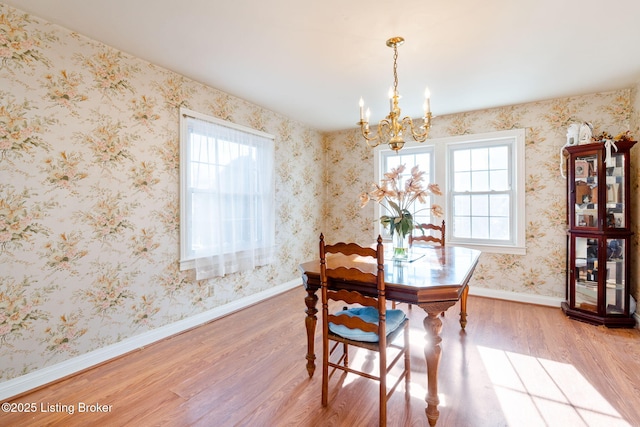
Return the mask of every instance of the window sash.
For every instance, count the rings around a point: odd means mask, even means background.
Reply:
[[[449,203],[450,209],[447,214],[448,222],[452,224],[448,229],[450,233],[449,241],[453,243],[466,243],[488,245],[494,244],[512,246],[516,244],[517,228],[513,217],[516,198],[515,187],[512,183],[514,176],[514,138],[506,139],[483,139],[467,143],[452,144],[448,147],[449,152],[447,165],[451,184]],[[504,206],[493,206],[502,198],[506,198],[506,215]],[[492,160],[491,152],[502,154],[502,159]],[[469,206],[458,206],[468,200]]]
[[[249,269],[272,261],[275,223],[273,161],[274,153],[273,136],[185,109],[181,109],[181,269],[196,268],[196,278],[201,279]]]
[[[454,241],[458,239],[467,239],[471,242],[480,242],[484,244],[496,243],[503,244],[513,244],[513,237],[515,233],[512,217],[514,198],[511,191],[471,192],[451,192],[452,208],[451,218],[452,228],[451,237]],[[458,207],[466,201],[466,206]],[[500,196],[504,200],[500,204]],[[495,204],[502,205],[493,208]],[[486,198],[486,201],[481,200]]]
[[[384,177],[384,173],[403,164],[407,165],[402,177],[410,177],[411,168],[418,163],[421,171],[425,172],[425,186],[434,181],[434,147],[424,146],[410,147],[406,147],[398,153],[390,149],[379,149],[376,153],[376,163],[378,166],[375,171],[375,182],[379,184]],[[434,199],[430,194],[424,204],[420,204],[417,200],[412,206],[413,210],[414,224],[433,222],[434,218],[431,212],[430,208],[433,204]],[[378,227],[376,227],[375,238],[379,234],[386,240],[391,240],[390,231],[377,221]],[[388,211],[376,203],[374,209],[377,220]],[[401,180],[401,185],[404,185],[404,180]]]

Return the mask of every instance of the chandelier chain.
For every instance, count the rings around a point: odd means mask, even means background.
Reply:
[[[397,66],[398,50],[397,45],[394,45],[394,64],[393,68],[394,78],[394,95],[397,95],[398,78],[397,75]]]

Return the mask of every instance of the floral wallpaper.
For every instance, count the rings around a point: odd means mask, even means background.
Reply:
[[[0,251],[0,381],[4,381],[62,361],[299,278],[298,263],[315,255],[323,217],[316,207],[323,194],[323,178],[317,165],[324,157],[321,134],[309,127],[221,92],[4,5],[0,6]],[[207,281],[196,281],[192,271],[179,271],[179,110],[182,106],[273,134],[276,142],[276,192],[278,260],[275,264],[252,271]],[[296,230],[296,234],[279,230]]]
[[[559,153],[566,140],[567,126],[574,122],[590,121],[594,126],[594,135],[604,131],[614,135],[629,129],[638,138],[638,107],[632,108],[632,96],[637,90],[628,89],[612,92],[580,96],[437,117],[433,119],[430,138],[437,138],[521,128],[526,130],[526,255],[518,255],[483,253],[470,283],[472,287],[478,287],[565,299],[566,221],[566,182],[559,173]],[[374,155],[362,140],[358,129],[333,133],[327,136],[327,177],[324,183],[328,186],[327,212],[343,220],[326,222],[327,232],[347,239],[362,240],[362,236],[372,239],[377,225],[371,203],[361,210],[355,202],[360,192],[367,190],[374,179]],[[635,208],[635,243],[633,249],[633,259],[638,259],[637,230],[640,219]],[[638,168],[633,170],[634,194],[638,187]],[[637,281],[632,281],[632,291],[638,297]],[[637,146],[633,151],[636,163],[640,160]],[[635,123],[631,128],[632,114],[636,116]],[[354,183],[345,187],[344,182]]]
[[[0,365],[0,382],[20,376],[298,278],[298,263],[317,256],[317,237],[322,230],[330,241],[337,238],[362,241],[374,235],[373,205],[361,209],[358,196],[373,180],[373,153],[354,129],[324,135],[302,124],[109,47],[0,3]],[[276,264],[207,281],[196,281],[191,271],[179,271],[179,204],[178,109],[182,106],[270,133],[276,140],[276,238],[279,256]],[[434,119],[431,138],[515,128],[526,128],[527,222],[527,256],[483,254],[471,286],[564,298],[564,249],[565,183],[558,173],[559,149],[564,144],[567,124],[576,121],[591,121],[598,132],[616,133],[630,128],[635,137],[639,136],[640,85],[630,89],[439,117]],[[638,192],[638,169],[634,164],[633,191]],[[638,202],[634,202],[635,224],[640,224]],[[633,257],[638,255],[637,225]],[[635,164],[640,162],[639,148],[634,149]],[[637,281],[640,275],[636,266],[632,272]]]

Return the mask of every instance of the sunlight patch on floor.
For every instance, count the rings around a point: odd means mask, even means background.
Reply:
[[[608,426],[631,427],[622,417],[572,365],[510,352],[479,346],[478,350],[486,369],[509,426],[587,426],[591,427]]]

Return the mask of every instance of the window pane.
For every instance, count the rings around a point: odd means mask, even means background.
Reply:
[[[401,163],[401,161],[400,156],[395,155],[397,156],[387,156],[386,159],[387,166],[382,172],[381,176],[385,173],[389,171],[393,168],[397,168]]]
[[[489,172],[485,170],[481,171],[475,171],[471,173],[471,191],[489,191]]]
[[[431,223],[431,212],[429,208],[431,207],[431,198],[427,197],[424,204],[416,200],[414,204],[414,224],[425,223]]]
[[[454,198],[454,207],[453,216],[469,216],[471,213],[471,205],[470,196],[466,195],[455,195]]]
[[[489,204],[488,195],[471,195],[471,200],[472,216],[489,216]],[[475,230],[474,233],[475,235]]]
[[[488,148],[482,148],[480,149],[476,149],[472,150],[471,157],[471,170],[477,171],[478,170],[488,170]]]
[[[469,217],[454,217],[454,225],[453,230],[456,237],[464,238],[468,238],[472,237],[471,234],[471,222]]]
[[[510,213],[510,197],[507,195],[490,195],[490,212],[492,217],[498,216],[501,217],[508,217]]]
[[[431,202],[430,197],[426,197],[428,198],[425,198],[425,203],[420,203],[417,199],[414,203],[414,208],[415,208],[414,212],[418,215],[422,214],[424,217],[425,213],[428,217],[429,216],[428,209],[431,205]]]
[[[471,190],[471,172],[456,172],[454,175],[454,187],[453,191],[458,192],[463,192]]]
[[[495,147],[491,147],[489,153],[489,168],[493,170],[498,169],[507,169],[509,166],[509,150],[507,146],[499,146]]]
[[[508,217],[500,218],[496,217],[492,217],[490,225],[490,239],[501,240],[510,240],[510,222]]]
[[[398,161],[398,164],[403,164],[407,165],[409,164],[413,164],[415,156],[411,155],[396,154],[395,158],[396,157]]]
[[[466,171],[470,171],[471,167],[470,150],[456,150],[453,157],[455,172]]]
[[[475,216],[471,218],[472,237],[476,239],[489,239],[489,217],[475,217]]]
[[[493,170],[488,173],[490,173],[490,190],[499,191],[506,191],[510,189],[508,170]]]
[[[428,180],[431,175],[431,154],[429,153],[421,153],[415,156],[415,164],[419,165],[421,171],[425,171],[425,176]]]

